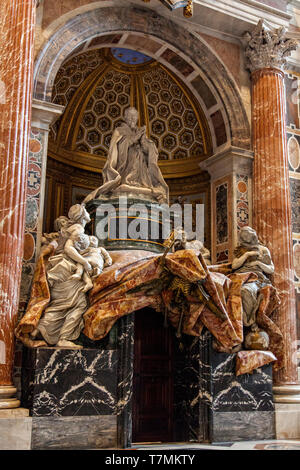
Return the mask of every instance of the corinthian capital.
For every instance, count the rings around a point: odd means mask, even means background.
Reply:
[[[277,29],[271,27],[266,25],[263,20],[260,20],[253,31],[245,33],[244,38],[246,45],[245,53],[247,61],[246,67],[252,72],[253,71],[269,67],[276,68],[283,70],[286,64],[286,58],[290,56],[291,52],[297,48],[298,42],[297,40],[288,38],[286,36],[286,29],[282,27]]]

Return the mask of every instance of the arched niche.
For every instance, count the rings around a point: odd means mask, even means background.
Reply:
[[[193,91],[201,101],[212,131],[214,151],[223,146],[230,145],[246,149],[250,149],[250,131],[249,124],[237,85],[225,66],[217,57],[203,39],[176,23],[171,21],[151,10],[140,7],[113,7],[108,8],[104,7],[88,11],[71,18],[52,35],[41,50],[37,58],[35,67],[34,98],[44,101],[51,101],[54,79],[62,63],[76,50],[88,41],[94,41],[103,36],[112,36],[118,34],[128,33],[129,40],[125,43],[127,47],[137,48],[166,65],[175,69],[178,75]],[[108,47],[109,42],[107,37],[103,39]],[[135,44],[130,43],[136,35]]]

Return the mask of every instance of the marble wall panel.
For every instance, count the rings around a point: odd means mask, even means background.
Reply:
[[[249,177],[246,175],[236,174],[236,210],[237,226],[238,230],[244,226],[250,225],[250,212],[249,181]]]
[[[196,90],[199,94],[203,100],[207,108],[208,109],[217,104],[217,102],[214,96],[209,87],[206,83],[201,77],[202,76],[198,75],[191,82],[191,84]]]
[[[290,184],[292,212],[292,232],[296,234],[300,234],[300,178],[292,178],[291,176],[290,180]]]
[[[194,68],[180,56],[172,50],[171,49],[167,49],[163,52],[162,56],[164,59],[179,71],[186,77],[188,77],[194,70]]]
[[[230,178],[225,177],[212,183],[211,193],[212,201],[212,220],[216,220],[216,223],[212,225],[212,261],[214,264],[219,258],[219,262],[227,262],[229,258],[226,258],[226,252],[228,252],[228,243],[230,230],[229,225],[230,221],[228,215],[229,208],[228,207],[229,202],[228,198],[230,190],[232,186]]]
[[[117,429],[116,416],[74,416],[70,417],[32,417],[32,434],[31,449],[34,450],[88,450],[108,448],[113,448],[117,446]]]
[[[31,285],[34,273],[38,247],[41,233],[41,197],[43,172],[44,170],[43,156],[45,141],[47,137],[47,132],[32,127],[29,140],[29,160],[27,182],[27,193],[25,219],[25,226],[24,243],[20,292],[19,302],[18,319],[22,317],[26,309],[30,297]],[[14,383],[18,390],[17,395],[20,399],[21,389],[21,365],[22,361],[21,357],[23,348],[21,343],[17,340],[14,364],[13,379]]]
[[[226,128],[222,114],[220,110],[217,111],[210,115],[215,132],[217,146],[220,146],[227,142],[227,137]]]
[[[95,38],[92,39],[89,44],[89,47],[93,47],[107,43],[117,44],[120,40],[122,36],[122,34],[109,34],[107,35],[99,36]]]
[[[134,343],[134,313],[121,318],[118,321],[116,333],[116,340],[118,347],[118,365],[117,406],[116,404],[118,420],[118,445],[125,448],[130,446],[132,441],[132,401],[133,379],[133,365]]]
[[[240,69],[241,65],[240,54],[241,50],[239,45],[226,41],[216,37],[201,33],[201,35],[206,42],[211,46],[221,59],[227,67],[230,73],[232,74],[238,85],[240,85],[241,75]]]
[[[44,0],[43,5],[43,18],[42,25],[43,29],[49,26],[51,22],[59,18],[60,16],[69,12],[76,8],[83,6],[87,4],[95,2],[99,2],[99,0],[60,0],[59,2],[54,2],[51,0]],[[100,0],[100,1],[104,2],[108,0],[106,0]]]
[[[29,143],[29,160],[27,186],[26,214],[25,219],[25,226],[24,247],[21,284],[19,318],[24,312],[24,308],[29,300],[31,283],[36,259],[36,248],[39,229],[41,196],[41,190],[43,166],[43,149],[45,132],[37,129],[32,128]]]
[[[275,439],[274,426],[274,418],[275,420],[274,412],[264,411],[260,411],[258,412],[213,412],[212,417],[214,424],[211,436],[211,442],[241,441],[262,440]]]
[[[285,77],[286,103],[286,116],[287,126],[290,127],[294,126],[299,129],[300,122],[299,121],[298,97],[298,77],[290,73],[285,73]]]
[[[300,313],[299,309],[300,301],[300,217],[300,102],[299,98],[300,94],[300,71],[298,69],[294,71],[287,71],[285,75],[286,109],[287,131],[287,140],[288,158],[290,182],[291,205],[292,215],[292,233],[294,258],[295,276],[294,280],[295,282],[297,301],[297,307],[298,339],[300,339]]]
[[[144,49],[150,53],[154,54],[162,47],[161,43],[155,41],[155,40],[151,39],[147,36],[143,37],[137,35],[131,34],[129,34],[124,43],[125,44],[129,46],[140,48]]]
[[[216,207],[217,211],[216,230],[216,241],[218,246],[224,243],[228,242],[228,235],[229,237],[228,228],[228,218],[227,214],[228,194],[228,183],[224,183],[216,187]]]

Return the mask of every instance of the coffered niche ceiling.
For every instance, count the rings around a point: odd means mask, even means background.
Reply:
[[[183,202],[191,201],[205,204],[206,225],[206,241],[209,242],[209,175],[200,168],[199,163],[212,154],[212,142],[208,123],[197,99],[177,75],[164,65],[142,53],[118,46],[98,48],[74,54],[63,63],[56,76],[53,89],[52,102],[65,106],[65,111],[61,117],[51,128],[49,139],[49,153],[47,175],[47,199],[45,219],[45,230],[51,230],[54,218],[67,210],[71,203],[80,202],[87,193],[101,184],[101,171],[104,166],[113,130],[122,123],[125,109],[129,106],[134,106],[138,109],[140,118],[139,125],[146,125],[148,135],[155,143],[159,151],[159,165],[170,188],[171,202],[177,200],[178,196],[184,196]],[[53,204],[56,208],[53,214]]]

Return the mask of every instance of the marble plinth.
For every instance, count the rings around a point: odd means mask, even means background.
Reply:
[[[92,234],[97,236],[99,240],[99,244],[109,250],[132,249],[140,249],[160,253],[164,251],[163,243],[165,238],[167,238],[174,225],[173,221],[174,217],[170,218],[168,210],[153,201],[122,197],[102,200],[93,200],[87,203],[86,207],[91,217],[91,223],[90,230]]]
[[[133,347],[133,315],[120,319],[107,337],[100,341],[94,342],[81,335],[78,341],[85,347],[80,350],[49,347],[34,349],[24,348],[22,374],[22,392],[21,399],[22,405],[29,409],[30,419],[30,449],[95,449],[125,447],[131,444],[131,410]]]
[[[22,375],[22,404],[28,408],[32,417],[31,442],[31,449],[93,449],[113,447],[117,447],[117,427],[118,423],[117,410],[118,390],[117,383],[118,379],[117,368],[117,351],[112,349],[85,349],[79,350],[49,347],[45,348],[33,349],[24,348]]]
[[[21,398],[23,406],[30,409],[30,415],[36,417],[49,416],[53,417],[72,416],[91,416],[116,414],[117,388],[117,352],[112,350],[84,349],[80,350],[53,348],[46,348],[32,349],[24,348],[23,357],[22,380],[22,394]]]
[[[240,440],[271,439],[275,437],[274,418],[274,409],[272,387],[272,368],[270,364],[256,370],[251,374],[246,374],[236,377],[235,372],[235,354],[216,353],[212,348],[210,333],[206,332],[199,338],[192,339],[188,337],[183,338],[185,348],[183,354],[178,352],[177,357],[183,358],[177,364],[175,378],[175,411],[176,437],[188,441],[199,441],[222,442]]]

